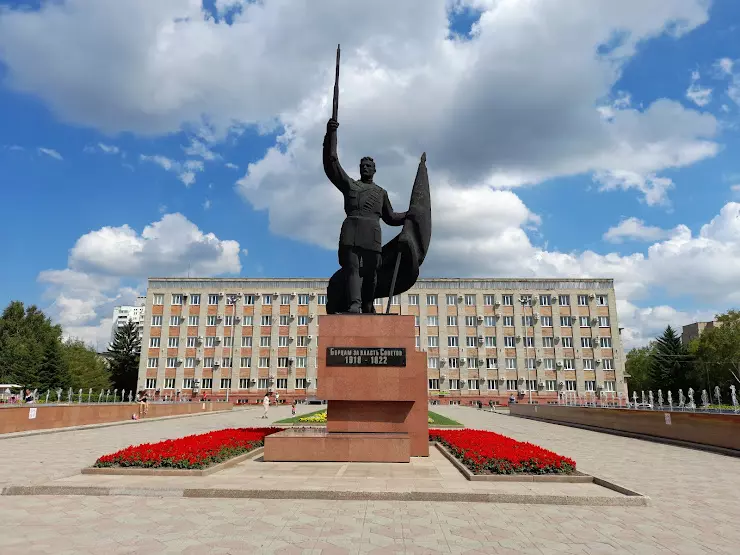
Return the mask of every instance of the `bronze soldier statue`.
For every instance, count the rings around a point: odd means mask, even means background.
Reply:
[[[340,265],[346,274],[349,313],[374,313],[374,302],[377,279],[377,271],[381,263],[382,244],[380,218],[389,226],[402,226],[406,219],[407,212],[398,213],[394,212],[386,191],[372,181],[376,171],[373,159],[369,157],[362,158],[360,162],[360,180],[355,180],[348,176],[339,163],[337,152],[337,134],[338,122],[333,118],[328,121],[323,146],[323,163],[325,172],[328,178],[344,196],[344,208],[346,216],[340,232],[338,256]]]

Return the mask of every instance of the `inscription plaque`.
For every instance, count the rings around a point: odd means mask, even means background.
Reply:
[[[326,366],[359,367],[367,366],[376,367],[406,367],[406,348],[344,347],[327,347],[326,352]]]

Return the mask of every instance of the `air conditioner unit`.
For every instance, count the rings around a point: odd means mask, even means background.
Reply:
[[[536,360],[537,364],[540,364],[544,361],[540,358],[537,358]]]
[[[478,359],[478,364],[481,366],[485,364],[485,360],[483,359]]]
[[[220,366],[220,363],[218,361],[214,361],[213,366],[214,367]]]
[[[462,295],[458,295],[458,299],[459,301],[463,301],[464,300],[464,296]]]
[[[534,313],[533,316],[533,321],[535,321],[535,322],[539,319],[539,315],[538,313]]]
[[[279,294],[280,293],[277,292],[273,293],[273,297],[277,298],[278,296],[279,298]]]
[[[309,319],[313,319],[315,318],[315,314],[311,313],[310,315],[309,313]]]
[[[297,293],[294,291],[292,292],[291,293],[291,297],[296,297]]]
[[[291,321],[295,319],[295,315],[291,314],[290,313],[289,318]]]
[[[295,361],[296,360],[292,357],[291,356],[288,360],[289,365],[292,365]]]
[[[313,339],[313,335],[308,335],[307,338],[309,341]]]
[[[478,323],[482,323],[484,321],[484,317],[479,315],[478,317],[477,315],[477,319]]]
[[[596,318],[592,318],[591,320],[591,324],[594,325],[596,325],[598,323],[598,319]]]
[[[478,336],[477,341],[478,339],[478,342],[482,344],[485,340],[484,336]]]
[[[466,361],[467,360],[463,357],[459,359],[460,366],[461,365],[465,365]]]
[[[310,298],[315,298],[316,294],[316,293],[311,292],[309,295]]]
[[[550,299],[551,304],[554,305],[558,303],[558,297],[556,296],[551,296]]]
[[[601,364],[602,360],[603,359],[597,358],[599,359],[595,359],[596,364]]]
[[[534,294],[531,299],[531,305],[533,306],[537,304],[537,298]]]
[[[558,385],[561,390],[564,386],[564,382],[562,381],[561,381],[557,383],[559,384]]]
[[[589,293],[589,299],[593,300],[594,298],[595,300],[595,294],[591,293],[590,295]]]
[[[290,336],[292,337],[289,337],[289,342],[293,343],[292,342],[294,341],[294,337]]]
[[[185,361],[181,358],[178,358],[177,362],[179,363],[177,364],[181,364]]]
[[[500,382],[504,382],[506,381],[505,377],[502,376],[498,378],[499,383]]]
[[[561,361],[557,361],[556,364],[557,367],[561,367],[563,366],[563,362]]]
[[[261,297],[261,293],[258,292],[253,294],[254,297],[257,298]]]
[[[216,320],[219,321],[223,320],[223,317],[221,315],[217,315]]]
[[[201,363],[201,359],[200,358],[196,358],[195,361],[196,365]]]
[[[516,341],[520,341],[522,337],[520,336],[522,335],[517,335],[516,337]]]
[[[239,316],[235,316],[234,321],[237,323],[241,321],[241,317]]]
[[[555,335],[553,340],[555,344],[558,344],[560,340],[560,337]]]
[[[218,296],[221,297],[222,297],[226,294],[223,292],[219,292]]]
[[[446,363],[445,359],[442,359],[439,361],[440,367],[444,367],[446,364]]]
[[[518,380],[519,383],[523,383],[524,382],[524,378],[523,377],[519,377]]]

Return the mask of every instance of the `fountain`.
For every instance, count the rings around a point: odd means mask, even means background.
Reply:
[[[685,398],[682,389],[679,389],[679,409],[682,410],[684,409],[685,405]]]
[[[641,402],[644,406],[646,403],[646,396],[644,391],[641,391]]]
[[[57,403],[60,403],[61,401],[62,390],[61,388],[57,388],[56,392],[57,398]]]
[[[72,387],[69,387],[68,392],[68,402],[71,403],[73,402],[73,391]]]
[[[50,392],[48,389],[45,398],[45,404],[48,404],[49,400]]]
[[[78,392],[78,404],[81,403],[82,399],[82,388],[80,388]]]
[[[689,388],[688,391],[688,408],[691,410],[695,410],[696,406],[694,400],[694,392],[693,388]]]
[[[89,388],[88,394],[87,403],[91,403],[92,401],[93,388]]]
[[[105,396],[105,402],[107,403],[109,399],[110,393],[110,389],[108,389]]]
[[[701,396],[702,402],[702,408],[706,410],[709,406],[709,398],[706,390],[704,389],[702,392]]]
[[[132,391],[129,391],[128,394],[128,399],[129,403],[133,401],[132,400],[133,394],[132,396]]]
[[[736,388],[734,384],[730,386],[731,396],[732,403],[734,412],[738,412],[738,402],[736,394]]]
[[[637,408],[637,392],[635,391],[633,391],[633,408]]]
[[[125,402],[125,389],[122,389],[121,394],[121,402]]]
[[[104,394],[104,390],[101,389],[98,400],[98,403],[102,403],[102,399]]]
[[[715,386],[714,392],[714,396],[716,400],[719,409],[721,410],[721,394],[719,386]]]
[[[116,387],[113,392],[113,402],[115,403],[117,400],[117,393],[118,389]]]
[[[663,403],[663,397],[662,390],[659,389],[658,392],[658,404],[661,409],[662,409]]]
[[[649,405],[651,409],[653,408],[654,404],[654,398],[652,390],[651,389],[648,393]]]
[[[669,390],[667,394],[667,399],[669,407],[669,410],[673,411],[673,405],[672,392]]]

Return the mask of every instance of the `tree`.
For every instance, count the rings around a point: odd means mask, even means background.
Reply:
[[[630,392],[635,391],[639,393],[650,389],[652,385],[650,378],[650,367],[653,354],[655,350],[655,342],[652,342],[646,346],[638,348],[634,348],[627,353],[626,357],[625,370],[626,374],[630,376],[627,380],[628,386]]]
[[[108,350],[108,356],[111,372],[111,377],[114,387],[120,390],[124,389],[129,391],[137,389],[138,372],[141,344],[138,333],[138,325],[129,320],[125,325],[118,330],[114,339]]]
[[[67,364],[63,356],[61,344],[58,340],[48,341],[45,349],[41,363],[39,367],[35,382],[33,385],[41,390],[53,390],[59,388],[66,390],[72,385]]]
[[[716,319],[718,324],[703,331],[699,337],[691,344],[691,350],[697,360],[697,378],[710,393],[715,385],[726,390],[731,384],[740,385],[740,312],[732,310],[724,314],[718,315]]]
[[[69,372],[71,387],[75,390],[91,388],[97,390],[111,388],[111,376],[105,360],[91,347],[85,345],[83,341],[76,339],[68,339],[62,346],[62,354]]]
[[[686,346],[682,344],[681,339],[672,327],[668,326],[661,337],[656,338],[655,345],[650,362],[650,388],[669,390],[685,389],[691,386],[693,382],[694,364]]]

